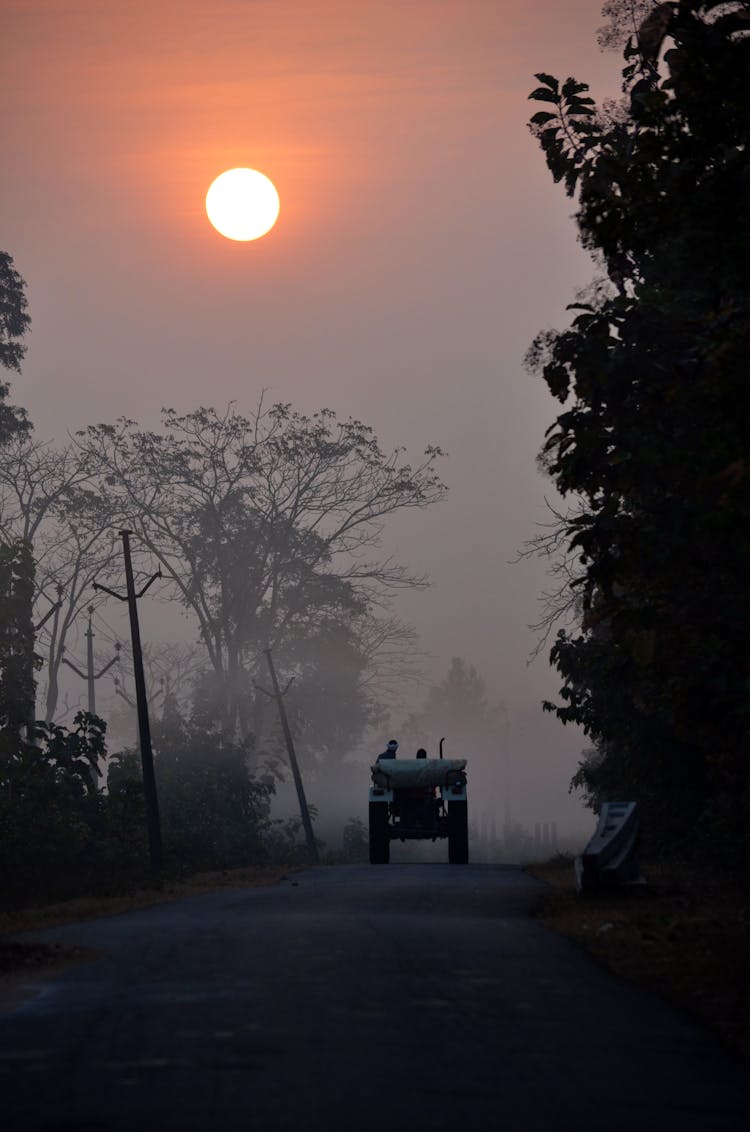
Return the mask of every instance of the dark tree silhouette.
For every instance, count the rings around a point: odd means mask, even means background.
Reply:
[[[31,613],[34,583],[34,568],[30,545],[20,539],[9,546],[0,546],[0,743],[7,753],[15,746],[22,728],[33,722],[36,685],[34,675],[37,659],[34,648],[35,637]]]
[[[261,406],[246,418],[231,405],[223,415],[207,407],[183,416],[165,410],[163,432],[146,432],[130,421],[92,427],[80,436],[81,447],[99,469],[103,495],[109,500],[113,522],[133,527],[139,540],[158,560],[171,588],[196,618],[222,702],[223,727],[247,733],[251,725],[253,676],[263,673],[261,650],[267,645],[284,651],[292,640],[312,642],[336,625],[364,623],[395,588],[426,585],[393,559],[376,556],[383,524],[389,514],[403,509],[426,507],[442,498],[445,490],[434,469],[440,450],[430,449],[416,468],[403,461],[401,452],[383,453],[371,429],[356,420],[339,421],[329,409],[307,418],[285,405]]]
[[[501,702],[489,702],[485,681],[475,667],[459,657],[453,657],[445,678],[430,688],[420,709],[407,717],[399,731],[402,747],[401,754],[410,757],[418,747],[427,746],[430,757],[438,757],[438,740],[448,730],[449,750],[455,756],[475,757],[499,763],[506,718],[506,709]]]
[[[32,721],[35,691],[34,668],[35,661],[32,610],[34,579],[34,567],[30,544],[23,535],[5,537],[4,522],[2,528],[4,546],[0,546],[0,726],[5,740],[14,742],[20,727]],[[24,281],[16,270],[11,256],[0,250],[0,365],[18,372],[26,348],[22,340],[30,327]],[[30,425],[23,410],[6,403],[10,386],[0,381],[0,450],[16,437],[29,431]]]
[[[4,251],[0,251],[0,365],[20,373],[22,360],[26,352],[26,346],[23,341],[30,328],[31,321],[27,311],[27,301],[24,281],[16,269],[12,257]],[[19,431],[27,431],[31,427],[24,410],[7,404],[9,385],[0,382],[0,444]]]
[[[531,97],[545,106],[531,120],[554,178],[579,197],[577,219],[583,244],[593,252],[605,275],[571,307],[577,314],[568,330],[540,334],[528,358],[564,408],[548,432],[540,460],[562,493],[576,503],[560,527],[584,617],[578,632],[560,631],[551,659],[564,678],[558,718],[581,724],[597,746],[576,779],[595,804],[613,790],[639,799],[663,836],[673,843],[706,830],[709,842],[750,846],[747,833],[750,807],[750,658],[745,629],[750,620],[750,416],[748,412],[747,359],[750,342],[750,227],[746,205],[750,173],[750,4],[683,2],[656,5],[625,42],[624,101],[610,113],[598,113],[584,83],[542,75]]]

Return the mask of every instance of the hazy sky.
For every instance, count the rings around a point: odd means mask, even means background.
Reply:
[[[33,330],[23,375],[14,383],[14,399],[28,407],[40,437],[63,439],[66,429],[124,414],[153,425],[162,404],[186,411],[199,404],[255,406],[261,388],[307,412],[324,405],[372,424],[386,449],[403,444],[416,455],[430,442],[450,452],[442,471],[452,493],[445,505],[390,526],[387,545],[413,568],[430,570],[435,586],[401,601],[401,612],[418,627],[438,678],[454,653],[476,664],[509,707],[523,818],[545,820],[574,812],[565,792],[582,741],[539,712],[539,701],[559,686],[543,659],[528,668],[542,567],[508,564],[544,513],[545,483],[533,462],[557,403],[522,368],[522,356],[538,328],[566,323],[565,305],[591,276],[590,262],[577,245],[571,203],[551,180],[526,124],[535,70],[589,80],[596,96],[617,91],[619,61],[596,48],[600,0],[326,0],[127,0],[3,0],[0,48],[4,89],[1,247],[11,253],[28,284]],[[245,245],[223,239],[207,223],[202,200],[217,173],[239,164],[258,168],[274,180],[282,199],[279,223],[266,238]]]

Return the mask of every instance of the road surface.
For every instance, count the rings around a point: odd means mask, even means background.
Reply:
[[[310,869],[269,888],[226,890],[36,935],[96,949],[100,956],[39,985],[34,995],[0,1018],[0,1125],[6,1131],[283,1132],[388,1132],[440,1130],[518,1132],[582,1132],[586,1129],[699,1132],[750,1129],[747,1071],[690,1021],[655,999],[605,973],[572,944],[548,931],[530,916],[540,885],[515,868],[483,865],[414,864]]]

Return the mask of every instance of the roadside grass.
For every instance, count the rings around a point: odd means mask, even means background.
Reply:
[[[746,885],[707,869],[698,870],[682,864],[643,863],[643,872],[648,882],[645,888],[583,898],[576,893],[572,858],[560,856],[547,863],[529,866],[527,871],[550,886],[541,899],[538,916],[549,927],[582,945],[599,963],[620,976],[660,995],[713,1030],[728,1048],[750,1061],[750,893]]]
[[[111,897],[84,897],[36,907],[0,911],[0,979],[59,967],[90,957],[88,950],[60,944],[16,939],[20,934],[44,931],[72,923],[119,914],[189,896],[199,895],[229,887],[256,887],[274,884],[298,869],[294,866],[263,866],[198,873],[180,882],[165,882],[162,888],[150,887]]]

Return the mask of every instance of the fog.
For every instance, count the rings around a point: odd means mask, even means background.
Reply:
[[[430,588],[399,592],[394,611],[418,633],[421,679],[394,693],[389,718],[347,756],[346,770],[327,773],[299,748],[322,837],[333,850],[344,820],[366,814],[369,761],[444,678],[454,656],[477,668],[491,705],[502,705],[503,724],[478,752],[465,722],[446,713],[422,739],[432,754],[444,734],[451,752],[467,757],[476,844],[517,822],[532,840],[567,843],[588,833],[594,819],[567,790],[585,740],[540,709],[559,687],[544,654],[531,662],[546,570],[539,560],[513,561],[544,520],[551,489],[534,462],[556,407],[543,385],[523,372],[522,358],[537,330],[566,322],[566,304],[594,271],[576,240],[571,203],[552,181],[526,124],[536,70],[587,80],[598,98],[617,89],[617,59],[598,52],[599,1],[512,3],[489,0],[309,4],[138,0],[123,7],[82,0],[34,0],[4,4],[3,75],[15,112],[4,116],[3,245],[27,282],[33,326],[23,373],[13,384],[13,400],[28,407],[38,438],[63,443],[67,431],[125,415],[153,428],[164,404],[186,413],[201,404],[251,411],[261,394],[309,413],[326,406],[371,425],[386,451],[402,446],[415,462],[431,443],[447,451],[438,468],[450,491],[445,502],[393,516],[384,524],[382,552],[431,578]],[[272,177],[282,198],[279,224],[267,237],[247,246],[221,239],[205,220],[202,197],[218,171],[246,163]],[[144,642],[195,641],[196,629],[187,617],[151,594],[140,602]],[[128,639],[121,612],[114,603],[96,617],[98,655],[106,662],[113,638]],[[124,706],[107,678],[98,692],[104,715]],[[81,683],[68,671],[62,693],[71,708],[81,699]],[[289,783],[278,786],[277,813],[295,811]],[[70,654],[84,647],[82,622]],[[127,712],[117,727],[127,742]]]
[[[497,748],[479,752],[461,741],[460,728],[446,726],[445,757],[467,758],[468,795],[472,859],[511,862],[549,857],[553,851],[578,851],[592,833],[595,819],[578,804],[568,804],[568,783],[582,744],[577,736],[564,751],[557,734],[560,725],[550,717],[540,718],[536,706],[508,729],[506,748],[504,730],[498,736]],[[352,818],[359,818],[366,826],[368,817],[369,768],[384,743],[370,755],[362,754],[339,772],[306,775],[306,796],[317,809],[316,834],[323,840],[323,854],[340,852],[343,826]],[[393,860],[445,859],[446,842],[402,843],[393,842]],[[298,815],[296,794],[290,778],[277,788],[276,813]],[[429,757],[438,757],[438,734],[424,738]],[[414,750],[402,750],[402,754],[414,758]]]

